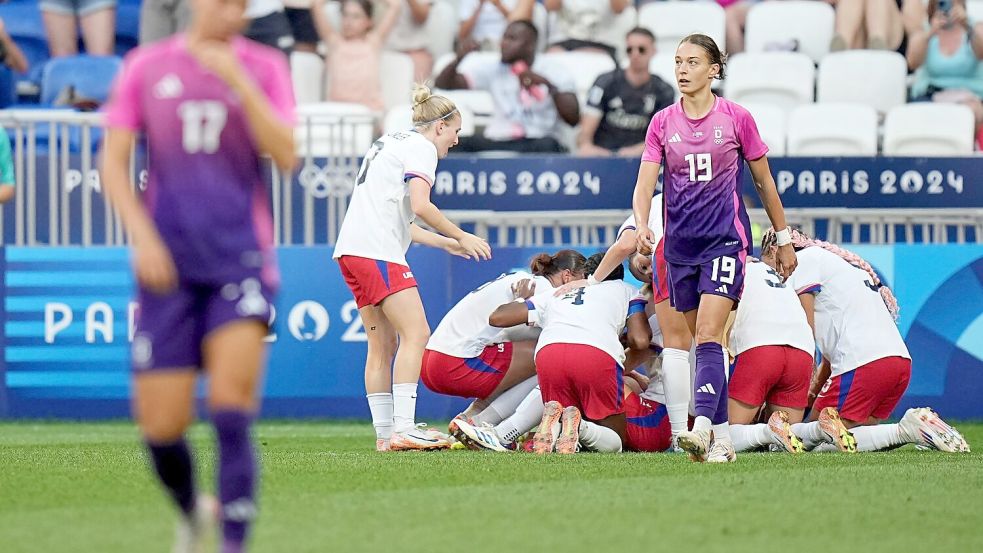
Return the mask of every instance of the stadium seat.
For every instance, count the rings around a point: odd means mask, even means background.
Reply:
[[[114,56],[97,56],[80,55],[76,56],[55,58],[46,63],[42,72],[41,91],[41,105],[52,105],[60,93],[69,86],[74,86],[76,96],[103,102],[108,98],[111,85],[122,64],[121,58]]]
[[[725,11],[716,2],[710,1],[699,0],[695,1],[680,1],[654,2],[642,6],[638,13],[638,24],[653,32],[656,38],[656,51],[674,54],[681,39],[690,34],[699,32],[707,35],[714,39],[718,46],[723,50],[725,43]]]
[[[365,153],[372,144],[375,132],[373,113],[368,107],[358,104],[326,102],[301,105],[297,107],[298,124],[295,133],[298,155],[303,156],[323,157],[344,156],[357,157]]]
[[[138,0],[121,0],[117,3],[116,10],[116,43],[115,50],[117,55],[124,56],[126,52],[135,47],[139,44],[139,30],[140,8],[141,2]]]
[[[614,45],[617,59],[622,60],[628,59],[624,50],[626,42],[626,34],[637,25],[638,15],[636,9],[630,5],[623,10],[621,14],[616,15],[612,24],[599,29],[595,39],[599,42]]]
[[[974,124],[974,115],[969,107],[957,104],[923,102],[897,106],[888,112],[884,127],[884,154],[894,156],[956,156],[973,154]]]
[[[383,129],[385,133],[408,129],[412,128],[412,104],[408,103],[391,108],[387,113],[384,120]],[[462,126],[459,136],[464,137],[474,135],[475,129],[474,116],[465,106],[457,106],[461,116]]]
[[[769,149],[768,156],[773,157],[778,157],[786,155],[786,140],[788,111],[782,107],[767,103],[758,103],[751,102],[740,104],[750,112],[756,123],[760,135]]]
[[[573,76],[577,95],[582,103],[586,101],[586,94],[599,75],[606,73],[615,69],[615,63],[609,55],[595,52],[588,52],[571,51],[567,52],[555,52],[540,54],[543,59],[564,67],[569,75]]]
[[[822,103],[832,102],[863,103],[875,108],[880,114],[886,114],[891,108],[906,103],[907,87],[907,64],[904,56],[894,51],[852,50],[832,53],[823,58],[819,65],[817,81],[817,102]]]
[[[325,64],[321,57],[314,53],[293,51],[290,58],[290,66],[295,97],[298,104],[316,103],[324,99],[323,89]]]
[[[761,52],[794,40],[798,41],[798,51],[806,54],[814,61],[819,62],[829,51],[829,46],[833,35],[835,11],[828,3],[809,0],[790,0],[779,2],[764,2],[753,4],[748,13],[745,28],[745,51],[750,52]]]
[[[541,2],[536,2],[533,7],[532,21],[539,32],[537,44],[537,51],[541,52],[545,51],[547,44],[549,44],[548,40],[551,18],[549,13]]]
[[[425,25],[427,34],[430,38],[428,48],[435,59],[447,53],[453,53],[456,33],[460,23],[456,9],[456,3],[448,0],[437,0],[433,3],[429,16]]]
[[[970,21],[977,22],[983,21],[983,0],[968,0],[966,4],[967,14]]]
[[[380,79],[382,90],[383,103],[387,109],[404,103],[410,99],[414,84],[413,64],[412,59],[409,55],[397,52],[385,51],[381,54],[380,67]]]
[[[738,103],[751,102],[765,103],[788,110],[799,104],[812,102],[815,85],[815,68],[811,59],[805,54],[793,52],[761,52],[735,55],[728,63],[727,78],[724,82],[724,96]]]
[[[862,104],[825,103],[801,105],[790,112],[787,127],[787,155],[794,156],[872,156],[877,154],[877,112],[873,107]]]

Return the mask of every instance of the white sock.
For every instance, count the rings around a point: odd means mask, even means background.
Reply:
[[[709,418],[703,416],[699,416],[694,419],[693,430],[694,432],[701,431],[710,431],[713,427],[713,426]]]
[[[483,399],[475,399],[462,414],[468,418],[472,418],[476,416],[488,407],[488,402]]]
[[[713,437],[714,441],[731,442],[730,426],[728,422],[725,422],[721,424],[717,424],[712,426],[713,433]]]
[[[818,421],[806,423],[796,423],[791,425],[793,433],[801,439],[805,450],[811,450],[820,444],[828,441],[828,437],[820,428]]]
[[[902,435],[900,428],[898,424],[880,424],[882,425],[863,426],[855,427],[849,430],[856,439],[858,451],[880,451],[892,449],[899,447],[911,442]]]
[[[753,424],[751,425],[731,425],[729,429],[735,451],[738,452],[753,450],[773,443],[773,436],[767,424]]]
[[[834,444],[827,442],[823,442],[808,451],[818,453],[835,452],[839,452],[838,447]]]
[[[673,436],[688,429],[688,410],[692,388],[690,380],[690,360],[688,351],[670,348],[662,351],[662,376],[666,401],[666,406]]]
[[[520,436],[528,432],[539,423],[543,415],[544,405],[539,386],[535,386],[526,396],[516,409],[514,414],[496,426],[495,431],[503,441],[512,443]]]
[[[614,430],[589,421],[582,421],[579,428],[579,443],[586,449],[598,452],[620,452],[622,449],[622,442],[620,437]]]
[[[536,387],[538,381],[536,376],[533,376],[505,391],[492,401],[487,407],[478,414],[472,417],[475,424],[487,423],[492,425],[496,425],[514,413],[517,408],[532,389]]]
[[[406,432],[415,428],[415,409],[417,393],[417,383],[393,384],[393,430],[396,432]]]
[[[392,393],[374,393],[366,395],[368,402],[374,427],[378,439],[390,439],[393,425],[393,410],[394,402]]]

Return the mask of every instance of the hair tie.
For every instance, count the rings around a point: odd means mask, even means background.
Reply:
[[[433,97],[433,95],[431,95],[422,100],[414,103],[413,106],[414,108],[424,103]]]

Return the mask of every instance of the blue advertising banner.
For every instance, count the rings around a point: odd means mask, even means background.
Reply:
[[[133,331],[134,305],[127,251],[121,248],[6,248],[0,262],[3,271],[0,350],[5,363],[0,369],[0,417],[106,418],[128,414],[129,378],[128,353]],[[948,246],[857,246],[854,250],[872,263],[894,290],[902,307],[899,327],[913,356],[913,376],[899,409],[926,404],[953,418],[983,418],[983,305],[983,245]],[[279,249],[283,288],[276,304],[263,411],[267,417],[368,417],[363,385],[366,337],[354,302],[327,247]],[[493,261],[478,263],[449,256],[443,252],[414,246],[407,257],[418,281],[431,328],[465,294],[503,272],[525,266],[536,249],[496,248]],[[418,407],[422,418],[447,419],[464,407],[464,400],[434,395],[421,386]]]

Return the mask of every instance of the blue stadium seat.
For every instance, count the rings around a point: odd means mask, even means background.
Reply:
[[[28,0],[12,0],[0,5],[0,17],[3,21],[7,32],[24,53],[28,61],[30,68],[27,73],[16,77],[16,81],[26,81],[36,85],[40,83],[42,68],[50,56],[40,10],[36,1]]]
[[[12,71],[8,67],[4,66],[0,68],[0,109],[8,107],[16,101],[16,90],[15,77]]]
[[[117,5],[116,14],[116,42],[115,51],[117,55],[123,56],[131,49],[135,47],[139,44],[139,36],[140,0],[120,0]]]
[[[41,105],[52,105],[60,92],[69,86],[74,86],[77,96],[93,99],[103,103],[108,97],[111,85],[122,64],[121,58],[114,56],[96,56],[81,55],[69,57],[54,58],[45,65],[42,76],[41,87]]]

